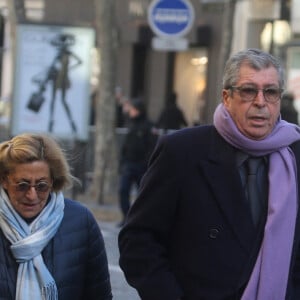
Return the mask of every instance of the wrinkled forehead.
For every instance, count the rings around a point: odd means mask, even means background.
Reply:
[[[277,69],[272,65],[269,66],[264,68],[253,68],[251,65],[247,64],[243,64],[239,70],[238,75],[236,78],[236,80],[235,84],[243,82],[244,83],[253,83],[261,85],[275,85],[281,87],[280,80],[280,76]]]

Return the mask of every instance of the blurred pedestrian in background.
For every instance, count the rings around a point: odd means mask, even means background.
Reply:
[[[149,157],[154,148],[156,141],[156,135],[153,128],[153,124],[147,117],[145,105],[141,99],[133,99],[133,100],[125,103],[124,112],[127,113],[129,119],[128,128],[128,132],[125,137],[121,147],[119,167],[120,171],[119,200],[123,218],[119,225],[122,226],[130,206],[130,194],[134,185],[138,188],[142,177],[146,170]]]
[[[0,298],[7,300],[31,299],[36,300],[43,299],[76,300],[93,299],[110,300],[112,297],[107,258],[103,238],[97,223],[89,210],[77,202],[64,198],[63,189],[69,186],[75,178],[71,174],[67,161],[63,151],[55,140],[48,136],[40,134],[22,134],[0,144],[0,290]]]
[[[167,130],[176,130],[187,126],[188,125],[183,113],[181,109],[178,107],[177,102],[177,94],[173,91],[169,96],[168,100],[167,101],[165,109],[162,112],[157,122],[156,127],[160,129]]]
[[[127,126],[127,112],[126,114],[127,105],[126,105],[128,101],[129,101],[127,97],[123,95],[122,90],[119,86],[118,88],[117,86],[115,94],[116,106],[116,127],[118,128],[122,128]]]
[[[202,299],[221,300],[300,300],[300,294],[300,237],[299,206],[300,130],[297,125],[280,120],[280,101],[284,83],[283,69],[276,57],[257,49],[249,49],[235,54],[227,61],[223,77],[222,101],[215,110],[213,125],[206,125],[183,129],[161,137],[150,159],[148,170],[142,180],[138,196],[128,214],[126,222],[119,235],[120,265],[129,284],[136,288],[142,300],[197,300]]]
[[[281,118],[284,120],[298,125],[298,113],[295,107],[294,102],[294,94],[290,92],[287,92],[282,95],[281,108]]]

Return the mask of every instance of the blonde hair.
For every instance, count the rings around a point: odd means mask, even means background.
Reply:
[[[13,171],[16,165],[38,161],[43,161],[48,164],[51,178],[53,182],[52,189],[56,192],[65,188],[73,186],[73,181],[77,179],[71,175],[70,167],[63,149],[60,146],[53,138],[45,134],[39,134],[25,133],[15,136],[10,140],[0,143],[0,178],[1,182]]]

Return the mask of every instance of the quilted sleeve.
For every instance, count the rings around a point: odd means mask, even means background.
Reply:
[[[88,221],[88,257],[87,268],[86,275],[87,273],[86,292],[86,299],[110,300],[112,297],[110,278],[108,268],[108,264],[105,246],[102,234],[98,224],[91,213],[92,212],[87,211]]]

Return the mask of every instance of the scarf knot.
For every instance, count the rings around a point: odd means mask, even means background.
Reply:
[[[64,213],[64,198],[62,193],[52,193],[51,198],[49,202],[42,211],[32,223],[28,224],[25,221],[13,208],[5,191],[1,187],[0,192],[0,226],[4,234],[11,244],[11,250],[14,257],[19,264],[18,270],[16,296],[16,300],[30,299],[54,300],[58,299],[57,292],[57,288],[54,280],[44,262],[41,254],[44,248],[54,236],[60,226]]]

